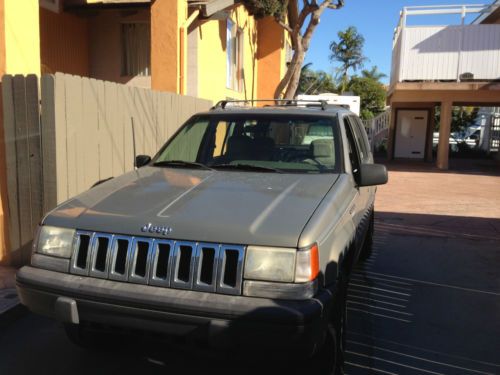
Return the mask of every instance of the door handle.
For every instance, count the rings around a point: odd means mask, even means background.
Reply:
[[[355,211],[355,205],[352,205],[349,209],[349,213],[352,217],[354,215]]]

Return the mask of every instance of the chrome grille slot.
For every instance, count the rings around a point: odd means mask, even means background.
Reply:
[[[129,279],[130,282],[142,284],[148,284],[150,265],[150,260],[153,248],[153,239],[138,238],[134,238],[132,244],[132,260],[130,268]]]
[[[77,231],[75,236],[74,247],[74,251],[72,255],[70,272],[74,274],[83,275],[89,275],[89,264],[91,253],[91,245],[93,236],[92,232]]]
[[[219,256],[220,246],[218,245],[203,243],[198,243],[196,250],[196,263],[195,276],[193,288],[196,290],[212,292],[216,292],[216,284],[217,268],[218,264],[217,260]]]
[[[196,244],[191,242],[176,242],[174,249],[174,266],[171,283],[171,286],[175,288],[186,289],[191,289],[193,284],[194,264],[196,253]]]
[[[174,246],[174,242],[166,240],[155,240],[153,245],[152,266],[152,270],[149,283],[151,285],[168,287],[170,284],[172,266],[173,262]]]
[[[99,233],[95,233],[92,239],[91,246],[91,261],[90,276],[102,278],[108,278],[108,270],[110,255],[110,245],[111,245],[113,236]]]
[[[127,236],[77,230],[74,239],[70,270],[72,274],[102,278],[118,281],[152,285],[158,287],[170,287],[174,288],[235,295],[241,295],[245,246],[228,245],[213,243],[201,243],[186,241]]]
[[[244,255],[244,247],[240,246],[222,245],[219,258],[219,272],[218,277],[217,292],[227,294],[241,294],[241,285]]]
[[[111,249],[111,263],[109,275],[109,279],[120,281],[128,281],[128,270],[130,262],[130,258],[132,238],[121,236],[114,236],[112,245]]]

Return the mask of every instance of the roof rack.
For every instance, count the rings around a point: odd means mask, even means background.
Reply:
[[[250,103],[252,104],[258,102],[272,102],[276,103],[272,106],[281,106],[285,107],[289,106],[296,107],[300,104],[305,104],[306,107],[311,107],[316,106],[320,107],[323,111],[327,109],[329,103],[325,100],[307,100],[285,99],[260,99],[258,100],[223,100],[218,102],[211,110],[221,109],[224,110],[229,103]],[[272,105],[265,105],[268,107]],[[279,102],[281,104],[275,104]]]

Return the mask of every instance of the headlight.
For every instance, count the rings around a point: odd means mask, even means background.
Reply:
[[[254,280],[269,281],[289,283],[305,283],[314,280],[318,276],[319,270],[319,257],[318,246],[315,244],[309,248],[300,250],[288,248],[260,247],[261,246],[248,246],[246,254],[244,277],[247,280]]]
[[[39,231],[38,236],[38,241],[36,250],[38,253],[65,258],[71,258],[74,237],[76,230],[49,226],[42,226]]]
[[[259,280],[283,282],[294,282],[296,257],[297,249],[252,246],[248,246],[246,256],[244,278],[252,280]]]

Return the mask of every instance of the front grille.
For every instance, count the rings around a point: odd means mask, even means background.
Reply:
[[[135,237],[94,232],[77,231],[71,262],[70,272],[74,274],[126,282],[164,287],[237,295],[241,294],[244,253],[244,246],[157,239],[142,237]]]

